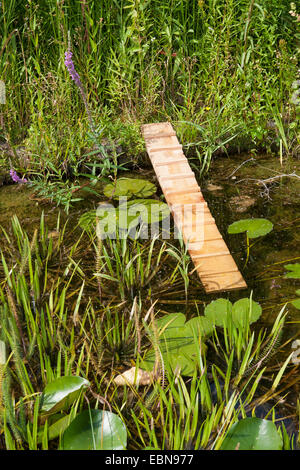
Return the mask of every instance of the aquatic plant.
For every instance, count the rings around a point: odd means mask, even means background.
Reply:
[[[155,369],[162,382],[154,382],[152,395],[147,394],[147,403],[142,396],[127,418],[133,420],[139,431],[139,438],[145,449],[212,449],[217,450],[221,448],[224,441],[227,446],[230,435],[226,433],[235,429],[231,426],[247,417],[255,417],[255,407],[257,403],[262,403],[276,393],[276,389],[291,356],[289,356],[275,377],[271,379],[272,383],[271,390],[265,397],[255,398],[259,392],[259,383],[267,373],[267,366],[258,364],[248,373],[250,366],[262,352],[266,344],[272,343],[282,328],[284,317],[281,310],[271,330],[265,338],[261,329],[258,334],[255,341],[253,332],[242,340],[244,327],[222,329],[223,338],[214,329],[214,334],[201,342],[199,336],[190,337],[190,348],[194,347],[193,355],[196,366],[186,382],[180,369],[180,360],[176,368],[176,354],[181,354],[177,349],[179,343],[185,348],[184,341],[188,339],[180,335],[180,325],[174,325],[174,360],[173,367],[169,369],[168,360],[172,353],[172,335],[171,316],[166,315],[164,327],[160,328],[159,319],[156,334],[153,327],[151,335],[157,354],[158,365]],[[256,426],[266,426],[270,431],[270,440],[276,435],[278,447],[292,448],[294,444],[290,439],[282,439],[286,434],[283,424],[282,429],[267,425],[261,420],[256,420]],[[254,429],[250,429],[254,422],[249,420],[249,426],[244,426],[250,440],[246,445],[251,447]],[[274,414],[266,412],[264,419],[274,423]],[[236,356],[241,344],[243,344],[239,360]],[[169,346],[165,347],[164,338],[168,340]],[[261,441],[262,448],[269,443]],[[165,380],[161,379],[165,371]],[[177,319],[174,313],[174,324]],[[159,414],[155,411],[159,406]],[[151,321],[148,329],[152,328]]]
[[[295,307],[300,310],[300,298],[298,298],[292,301],[291,300],[291,304]],[[300,289],[296,290],[295,294],[299,296],[300,296]]]
[[[110,183],[105,186],[103,190],[104,195],[109,198],[117,199],[120,197],[126,197],[129,199],[134,196],[141,198],[146,198],[153,195],[157,190],[156,186],[148,180],[122,177],[117,179],[114,183]]]
[[[288,264],[283,266],[289,271],[289,272],[285,274],[284,278],[300,279],[300,263],[295,263],[293,264]]]
[[[275,413],[290,385],[285,376],[292,355],[268,368],[267,361],[277,346],[285,319],[284,309],[277,315],[272,326],[251,330],[252,316],[247,313],[245,322],[232,323],[230,314],[223,327],[215,325],[212,333],[200,335],[201,326],[211,324],[209,315],[186,320],[184,314],[175,314],[178,322],[172,332],[171,322],[164,323],[168,316],[154,300],[155,288],[150,283],[162,267],[157,288],[159,298],[171,279],[180,279],[178,266],[167,265],[169,244],[154,239],[143,244],[131,239],[104,241],[99,255],[100,261],[95,273],[95,244],[74,229],[69,240],[66,236],[66,226],[57,221],[54,238],[43,217],[31,235],[23,229],[17,218],[13,217],[11,230],[2,229],[0,272],[0,339],[6,350],[0,361],[1,384],[0,409],[1,445],[7,449],[117,449],[219,449],[231,426],[245,417],[255,417],[257,404],[268,402],[272,404],[271,411],[266,411],[264,418],[275,423],[283,438],[283,448],[291,447],[290,438],[275,419]],[[143,385],[131,384],[118,389],[113,378],[128,367],[140,367],[143,360],[154,348],[157,367],[149,382]],[[194,361],[193,372],[187,379],[175,364],[169,368],[168,356],[172,354],[172,335],[174,348],[179,353],[188,347]],[[248,300],[240,309],[258,314],[257,306]],[[96,279],[97,272],[102,273],[102,295],[100,299]],[[267,392],[261,387],[263,380],[267,380]]]
[[[62,436],[62,450],[126,450],[127,444],[127,430],[120,417],[116,414],[106,410],[90,409],[89,409],[82,412],[73,420]]]
[[[250,253],[250,249],[252,245],[250,243],[250,239],[259,238],[257,237],[263,236],[269,233],[273,228],[273,224],[269,220],[261,218],[254,218],[250,219],[242,219],[231,224],[228,228],[228,234],[238,234],[246,231],[246,236],[247,252],[244,267],[247,265],[249,259]]]
[[[245,418],[238,421],[230,427],[221,446],[220,450],[282,450],[283,446],[283,440],[278,431],[275,424],[271,421],[266,420],[254,417],[250,418]]]
[[[149,371],[149,366],[153,366],[156,360],[156,349],[159,348],[161,360],[167,370],[179,370],[182,375],[192,376],[197,365],[197,359],[198,351],[195,347],[195,341],[198,340],[200,348],[204,347],[205,341],[208,337],[212,336],[216,327],[220,327],[226,330],[232,331],[237,330],[244,330],[244,348],[248,340],[248,331],[249,325],[258,320],[262,312],[261,306],[250,298],[241,299],[232,304],[229,300],[221,298],[213,301],[204,308],[204,316],[197,316],[186,322],[185,314],[179,313],[173,313],[166,315],[155,321],[155,326],[149,332],[154,343],[153,349],[146,354],[143,364]]]
[[[136,199],[127,201],[127,197],[119,197],[120,204],[117,208],[111,204],[104,202],[99,204],[97,210],[88,211],[81,216],[78,223],[81,228],[89,233],[93,237],[97,236],[103,239],[110,238],[116,238],[117,234],[122,238],[129,236],[146,239],[152,238],[158,234],[158,229],[157,224],[169,216],[170,212],[167,203],[153,199]]]

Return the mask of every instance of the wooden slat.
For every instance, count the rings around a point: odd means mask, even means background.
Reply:
[[[186,243],[197,272],[207,293],[227,290],[247,288],[247,286],[217,227],[203,196],[195,177],[185,156],[171,124],[166,122],[149,124],[142,126],[142,131],[145,141],[147,151],[168,204],[178,229],[181,233],[184,241]]]

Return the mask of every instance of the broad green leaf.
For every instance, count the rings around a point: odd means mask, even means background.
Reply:
[[[130,198],[134,196],[143,198],[151,196],[156,192],[156,187],[154,184],[147,180],[128,178],[123,177],[117,180],[115,184],[111,183],[104,187],[104,193],[106,197],[111,198],[117,199],[120,197],[124,197]]]
[[[190,329],[192,331],[198,336],[200,335],[201,337],[210,336],[213,332],[214,324],[211,320],[211,319],[204,316],[199,316],[192,319],[187,322],[186,327]]]
[[[300,278],[300,263],[293,263],[295,264],[290,264],[284,265],[285,268],[291,272],[289,272],[283,277],[288,278],[296,279]]]
[[[56,379],[45,387],[42,397],[42,402],[41,413],[54,413],[58,411],[68,409],[79,396],[82,389],[86,388],[90,385],[88,381],[82,377],[74,376],[64,376]]]
[[[240,326],[244,326],[248,320],[249,324],[254,322],[261,316],[262,310],[260,306],[257,302],[253,301],[250,302],[250,298],[244,298],[239,300],[232,305],[230,301],[226,299],[221,298],[211,302],[211,303],[206,306],[204,312],[206,317],[210,320],[212,324],[221,327],[227,326],[230,318],[236,327]]]
[[[269,233],[273,228],[273,224],[269,220],[261,218],[254,218],[252,219],[243,219],[235,222],[231,224],[228,228],[228,233],[232,234],[236,234],[244,232],[247,232],[249,238],[256,238],[260,236],[263,236]]]
[[[185,322],[186,318],[184,314],[180,313],[174,313],[165,316],[156,321],[155,329],[157,338],[153,332],[153,340],[159,348],[160,354],[166,368],[170,368],[174,371],[180,369],[182,375],[188,376],[192,375],[197,365],[197,357],[199,346],[206,347],[201,343],[201,339],[211,334],[213,330],[210,320],[204,317],[197,317]],[[153,368],[156,358],[155,348],[153,347],[146,355],[142,367],[148,370]],[[197,344],[194,343],[197,339]]]
[[[62,450],[125,450],[127,445],[127,433],[126,428],[119,416],[108,411],[96,410],[85,410],[77,416],[63,434],[62,441]]]
[[[296,300],[290,302],[293,306],[299,310],[300,310],[300,299],[296,299]]]
[[[103,202],[99,204],[96,211],[96,230],[98,236],[104,238],[113,234],[116,232],[118,225],[119,217],[119,213],[118,208],[115,208],[112,204]]]
[[[222,327],[226,324],[228,320],[228,315],[232,314],[232,303],[227,299],[220,298],[220,299],[215,300],[206,306],[204,312],[206,317],[214,324],[218,326]]]
[[[232,311],[232,317],[233,323],[237,326],[245,326],[246,322],[252,323],[258,320],[262,313],[262,309],[260,305],[256,302],[247,298],[243,298],[234,303]]]
[[[96,226],[97,234],[103,238],[112,234],[115,233],[118,227],[124,230],[134,229],[136,227],[142,222],[145,224],[150,224],[157,223],[167,217],[168,217],[170,212],[167,204],[153,199],[135,199],[137,200],[128,201],[121,203],[116,209],[112,204],[106,203],[100,203],[96,211],[90,211],[82,215],[79,220],[79,224],[84,230],[88,231],[92,229]],[[96,223],[96,216],[97,218],[97,226]]]
[[[70,415],[64,415],[60,414],[56,416],[56,420],[51,424],[49,424],[48,431],[47,435],[49,440],[52,440],[56,438],[66,430],[70,423]],[[38,437],[38,442],[42,442],[43,434],[43,427],[39,428]]]
[[[170,212],[167,204],[153,199],[137,199],[124,203],[120,204],[119,209],[119,216],[118,223],[121,228],[126,229],[137,226],[141,221],[146,224],[150,224],[157,223],[162,220],[168,216]]]
[[[246,418],[239,421],[230,428],[221,446],[221,450],[281,450],[283,445],[282,439],[279,434],[274,423],[264,419],[254,417],[252,418]]]

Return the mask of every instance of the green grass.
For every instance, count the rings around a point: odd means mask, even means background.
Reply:
[[[0,17],[2,32],[0,47],[0,77],[6,84],[7,103],[0,105],[0,135],[13,147],[18,144],[25,144],[27,159],[10,155],[11,164],[19,170],[47,177],[51,165],[65,174],[69,167],[75,172],[82,167],[87,150],[92,148],[92,142],[88,137],[88,121],[80,95],[68,75],[64,63],[64,53],[67,49],[69,31],[75,65],[85,86],[95,122],[111,138],[121,146],[128,157],[135,161],[142,156],[143,144],[140,135],[140,125],[149,122],[169,120],[174,124],[180,139],[190,150],[189,155],[194,156],[199,169],[208,169],[212,156],[221,151],[263,149],[291,155],[299,153],[299,123],[297,115],[299,108],[291,99],[299,65],[299,24],[290,13],[290,1],[265,0],[256,4],[253,0],[192,1],[159,0],[104,0],[100,2],[92,0],[59,2],[42,0],[25,3],[19,0],[1,2]]]

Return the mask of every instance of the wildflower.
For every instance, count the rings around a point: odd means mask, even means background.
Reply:
[[[70,76],[78,88],[80,92],[88,117],[90,129],[95,136],[96,132],[95,127],[91,112],[89,108],[86,93],[85,91],[79,75],[75,69],[75,67],[72,58],[72,53],[69,46],[69,48],[65,53],[65,60],[64,62],[67,69],[70,75]]]
[[[72,79],[79,88],[82,88],[82,84],[78,73],[76,72],[74,64],[72,58],[72,52],[69,50],[65,52],[65,60],[64,62],[67,69]]]
[[[24,178],[21,179],[17,174],[15,170],[13,169],[10,170],[10,175],[13,181],[17,183],[27,183],[28,181]]]

